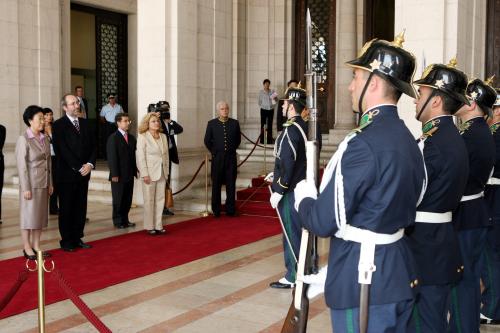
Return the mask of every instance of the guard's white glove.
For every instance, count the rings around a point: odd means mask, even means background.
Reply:
[[[317,189],[314,183],[312,182],[308,182],[304,179],[297,184],[294,190],[294,197],[295,201],[294,206],[297,212],[301,202],[304,198],[308,198],[317,199]]]
[[[279,203],[283,196],[284,195],[277,193],[279,192],[273,192],[270,198],[270,202],[273,209],[276,209]]]
[[[270,172],[266,177],[265,175],[264,181],[271,183],[273,182],[274,176],[274,172]]]
[[[308,299],[311,299],[323,293],[324,293],[328,264],[319,270],[317,274],[305,275],[303,278],[303,282],[309,285],[309,287],[307,291],[307,295]]]

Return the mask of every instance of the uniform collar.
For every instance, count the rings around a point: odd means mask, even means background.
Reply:
[[[397,109],[397,106],[394,104],[379,104],[377,105],[371,107],[371,108],[364,112],[362,116],[363,116],[369,112],[372,111],[376,109],[380,109],[389,107],[392,108]]]
[[[225,119],[224,119],[221,117],[216,118],[221,122],[224,123],[228,121],[229,119],[229,117],[228,117]]]
[[[496,122],[490,126],[490,130],[492,134],[495,134],[498,129],[499,127],[500,129],[500,122]]]

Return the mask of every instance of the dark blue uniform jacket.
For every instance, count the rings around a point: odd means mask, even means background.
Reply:
[[[424,156],[428,177],[428,183],[425,195],[417,210],[426,212],[441,213],[452,211],[456,209],[464,192],[469,172],[468,156],[466,147],[455,125],[451,116],[443,116],[435,119],[437,129],[432,135],[427,137],[424,142]],[[410,246],[417,262],[418,270],[423,285],[439,285],[457,282],[461,278],[462,264],[457,236],[451,222],[442,224],[436,223],[418,223],[406,229]]]
[[[465,190],[464,195],[471,195],[479,193],[483,191],[488,180],[495,161],[495,144],[489,128],[485,120],[481,116],[470,120],[462,126],[464,128],[462,136],[468,150],[469,166],[469,174]],[[489,218],[489,212],[484,198],[478,198],[478,199],[461,202],[453,215],[453,220],[455,228],[461,230],[486,227],[492,224]]]
[[[397,113],[397,107],[393,105],[383,105],[376,108],[380,111],[373,119],[372,123],[350,141],[342,159],[347,224],[379,233],[392,234],[413,224],[415,220],[416,205],[421,192],[424,178],[424,169],[423,158],[413,137]],[[337,227],[335,218],[334,195],[334,175],[316,201],[308,197],[300,203],[299,209],[302,225],[313,233],[322,237],[331,237],[328,271],[325,288],[325,297],[328,307],[335,309],[359,307],[358,267],[360,244],[334,237]],[[375,258],[376,270],[373,275],[370,296],[370,304],[384,304],[413,299],[416,276],[414,260],[405,238],[390,245],[376,245]]]
[[[297,183],[305,179],[307,162],[306,157],[305,142],[303,136],[300,131],[293,122],[297,123],[303,130],[307,137],[308,128],[306,122],[299,116],[295,116],[283,125],[284,129],[276,141],[276,150],[280,153],[276,156],[275,163],[272,190],[281,194],[293,191]]]

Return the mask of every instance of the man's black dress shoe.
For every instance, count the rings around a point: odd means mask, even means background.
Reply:
[[[23,254],[26,259],[32,260],[36,260],[37,258],[36,254],[32,255],[28,255],[25,250],[23,250]]]
[[[162,214],[166,216],[171,216],[175,215],[174,213],[167,208],[164,208],[163,212]]]
[[[283,278],[278,281],[277,281],[270,283],[270,287],[272,288],[281,289],[289,289],[293,288],[294,284],[290,283]],[[284,282],[288,282],[289,283],[284,283]]]
[[[119,229],[124,229],[128,227],[125,225],[119,224],[121,225],[115,225],[115,227]]]
[[[236,217],[238,214],[235,212],[228,212],[227,211],[226,216],[232,217]]]
[[[480,322],[480,324],[485,325],[500,325],[500,320],[493,320],[481,319]]]
[[[66,252],[75,252],[75,248],[67,247],[65,247],[61,246],[61,249]]]
[[[134,227],[137,225],[134,223],[129,221],[125,226],[126,227]]]
[[[217,218],[220,217],[220,212],[215,212],[214,211],[213,216]]]
[[[163,235],[161,234],[165,234],[168,232],[164,229],[160,229],[162,230],[155,230],[156,234]]]
[[[78,244],[78,247],[85,249],[89,249],[92,248],[92,245],[85,243],[82,241],[81,240]]]

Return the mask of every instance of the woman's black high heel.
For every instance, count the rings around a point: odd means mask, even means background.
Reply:
[[[24,249],[23,250],[23,254],[26,259],[32,260],[36,260],[36,255],[28,255]]]

